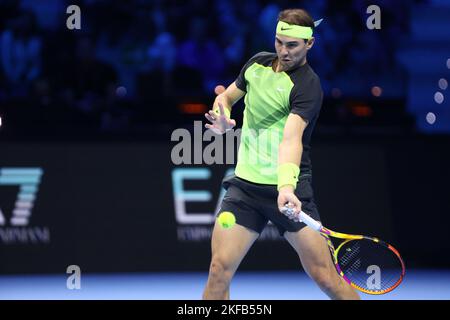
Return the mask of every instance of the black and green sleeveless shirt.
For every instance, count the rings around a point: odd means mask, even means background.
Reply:
[[[298,115],[308,123],[302,138],[303,150],[300,168],[300,175],[311,172],[310,147],[311,136],[322,105],[323,95],[319,77],[307,63],[294,69],[283,72],[274,72],[272,65],[277,56],[275,53],[261,52],[252,57],[244,66],[235,82],[238,88],[246,92],[243,122],[237,165],[235,171],[236,176],[255,183],[277,185],[278,147],[282,140],[283,130],[288,116],[291,112]]]

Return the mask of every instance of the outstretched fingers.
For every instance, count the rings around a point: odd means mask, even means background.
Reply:
[[[205,113],[205,118],[209,121],[213,123],[213,122],[217,120],[211,115],[207,113]]]

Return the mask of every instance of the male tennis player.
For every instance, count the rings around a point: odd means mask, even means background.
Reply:
[[[307,53],[314,45],[314,21],[306,11],[299,9],[291,9],[280,12],[276,29],[275,45],[276,53],[261,52],[252,57],[245,65],[236,80],[222,93],[216,97],[212,110],[204,116],[212,123],[204,126],[218,133],[224,133],[236,125],[235,121],[229,118],[232,106],[245,95],[245,106],[241,139],[235,175],[224,179],[223,184],[227,191],[221,204],[220,211],[230,211],[236,216],[236,226],[224,230],[216,221],[212,237],[212,257],[207,284],[203,295],[203,299],[229,299],[229,288],[230,282],[241,261],[270,220],[296,251],[306,272],[331,299],[359,299],[357,292],[337,274],[324,238],[301,222],[296,222],[279,212],[287,202],[293,205],[297,213],[302,210],[316,219],[321,220],[313,196],[310,155],[310,139],[322,105],[323,94],[319,79],[307,62]],[[270,148],[262,147],[271,142]]]

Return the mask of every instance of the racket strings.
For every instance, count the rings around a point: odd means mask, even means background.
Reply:
[[[388,289],[395,285],[399,278],[399,272],[397,272],[385,269],[381,271],[381,269],[376,270],[376,269],[369,270],[369,268],[363,267],[363,263],[359,260],[354,262],[350,267],[343,271],[346,276],[356,285],[362,288],[367,290],[378,291],[383,291]],[[371,279],[373,275],[375,277]]]
[[[403,274],[402,264],[398,257],[391,250],[384,246],[371,240],[363,239],[359,240],[353,240],[346,243],[338,250],[338,257],[339,266],[346,277],[355,285],[370,292],[380,292],[388,290],[397,285]]]
[[[356,244],[351,248],[347,248],[341,258],[341,260],[343,264],[347,264],[355,260],[355,257],[359,254],[360,250],[360,246],[357,244]]]

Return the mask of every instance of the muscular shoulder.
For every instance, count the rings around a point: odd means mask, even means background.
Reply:
[[[237,87],[241,90],[246,92],[247,90],[246,86],[247,86],[245,75],[246,71],[250,68],[256,63],[265,66],[269,66],[272,62],[276,55],[275,53],[265,52],[259,52],[249,59],[242,69],[239,75],[235,81]]]
[[[296,88],[300,88],[313,89],[321,90],[320,78],[308,64],[307,64],[289,73],[289,75]]]
[[[267,52],[259,52],[249,59],[248,63],[246,64],[249,66],[253,63],[257,63],[266,66],[271,65],[276,56],[276,54],[275,53]]]
[[[313,119],[318,113],[320,111],[323,99],[323,93],[319,77],[308,64],[293,71],[290,75],[292,82],[293,80],[294,85],[291,91],[290,99],[291,112],[300,115],[306,122],[312,121]]]

